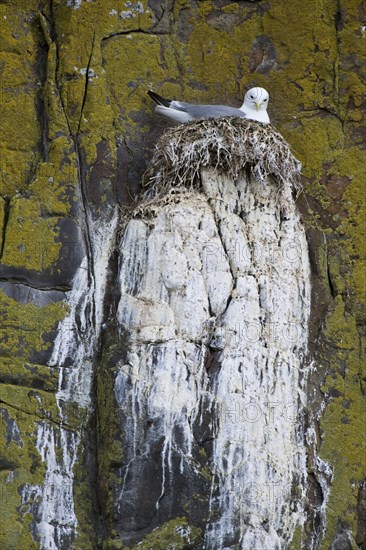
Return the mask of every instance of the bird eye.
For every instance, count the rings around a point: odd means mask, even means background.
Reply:
[[[249,98],[254,99],[254,96],[252,95],[249,96],[251,97]]]
[[[268,98],[267,98],[265,99],[263,100],[266,101],[267,101]]]

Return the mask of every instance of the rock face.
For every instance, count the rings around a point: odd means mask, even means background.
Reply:
[[[234,547],[333,548],[365,548],[365,475],[363,446],[365,379],[360,360],[365,333],[364,264],[364,12],[358,0],[315,2],[304,8],[303,2],[162,1],[7,0],[0,3],[1,110],[0,191],[0,408],[1,548],[105,549],[138,546],[143,549]],[[193,147],[184,190],[181,166],[174,182],[156,154],[150,167],[157,178],[143,204],[130,211],[163,124],[154,114],[146,94],[149,85],[164,95],[194,102],[241,104],[245,90],[254,84],[270,89],[270,117],[302,163],[304,192],[297,200],[301,223],[289,187],[289,171],[263,165],[264,155],[245,156],[245,171],[231,161],[226,142],[213,165]],[[309,270],[303,226],[306,230],[311,269],[312,297],[309,314]],[[219,127],[208,124],[205,137],[212,137]]]
[[[124,451],[119,466],[109,478],[108,486],[113,488],[113,526],[126,544],[140,540],[142,532],[150,531],[170,519],[185,515],[202,534],[193,547],[210,549],[233,548],[283,548],[288,546],[296,527],[304,522],[304,499],[306,480],[303,410],[305,403],[306,357],[310,308],[310,271],[306,238],[295,205],[290,181],[280,184],[269,176],[261,182],[248,171],[235,182],[217,169],[207,168],[201,170],[201,190],[168,195],[144,209],[144,219],[131,219],[122,238],[118,282],[120,297],[117,310],[117,330],[123,343],[118,349],[115,362],[107,365],[115,371],[111,406],[119,406],[119,433]],[[190,148],[206,148],[206,144],[200,140],[186,142]],[[170,140],[168,144],[172,158],[179,158]],[[188,130],[175,131],[181,141]],[[275,147],[266,152],[276,155]],[[211,151],[211,164],[216,162]],[[263,134],[274,132],[269,128]]]

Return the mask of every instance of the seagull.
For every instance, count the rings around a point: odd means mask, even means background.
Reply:
[[[150,90],[146,93],[157,103],[156,110],[157,112],[177,122],[182,123],[201,118],[207,118],[229,116],[237,116],[264,123],[270,122],[267,110],[269,99],[269,95],[267,91],[260,87],[253,87],[245,95],[243,105],[239,108],[222,105],[199,105],[173,100],[169,100]]]

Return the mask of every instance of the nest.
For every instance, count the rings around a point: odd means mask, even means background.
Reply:
[[[291,185],[298,193],[301,189],[300,178],[301,163],[292,155],[289,146],[278,131],[273,127],[238,117],[226,117],[224,118],[202,119],[168,129],[161,137],[157,143],[153,157],[144,176],[145,200],[162,197],[168,193],[199,189],[201,185],[200,170],[204,167],[209,167],[224,173],[236,181],[243,171],[249,169],[258,181],[264,182],[268,176],[272,176],[280,185]]]

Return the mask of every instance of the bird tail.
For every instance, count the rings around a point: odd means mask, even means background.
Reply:
[[[159,105],[170,108],[169,107],[170,105],[172,100],[167,100],[169,99],[164,98],[151,90],[148,90],[147,92],[150,97]]]

